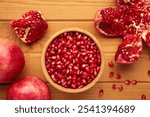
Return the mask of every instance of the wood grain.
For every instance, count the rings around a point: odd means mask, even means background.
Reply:
[[[115,68],[109,68],[107,63],[114,60],[114,56],[118,46],[121,42],[121,38],[110,38],[102,35],[97,32],[93,24],[94,23],[93,18],[94,20],[95,13],[98,9],[108,7],[108,6],[115,7],[114,0],[66,0],[21,0],[23,1],[17,0],[0,0],[0,37],[7,38],[12,40],[21,47],[23,51],[25,56],[26,64],[24,69],[18,78],[18,79],[24,76],[31,75],[37,76],[47,82],[42,72],[41,65],[41,53],[44,46],[46,42],[53,34],[62,29],[66,28],[70,28],[74,27],[84,29],[88,31],[94,35],[98,40],[102,47],[105,55],[105,68],[102,76],[98,83],[94,87],[87,91],[80,94],[69,94],[61,92],[50,86],[52,94],[52,99],[97,99],[95,100],[104,99],[140,99],[140,96],[143,94],[147,95],[147,98],[150,99],[150,91],[149,93],[150,85],[150,78],[147,74],[147,72],[150,68],[150,49],[144,44],[143,52],[141,57],[137,63],[130,65],[121,65],[115,64]],[[40,10],[48,22],[49,28],[45,35],[40,40],[35,43],[31,45],[25,44],[18,39],[12,31],[9,25],[11,20],[21,16],[25,12],[32,9]],[[7,87],[11,84],[0,84],[0,99],[5,99]],[[122,79],[118,80],[114,78],[110,79],[107,74],[112,71],[122,74]],[[134,86],[125,86],[123,83],[125,79],[134,80],[138,80],[138,85]],[[123,84],[124,88],[123,92],[115,91],[112,90],[112,84]],[[105,90],[104,96],[100,97],[98,93],[101,88]]]

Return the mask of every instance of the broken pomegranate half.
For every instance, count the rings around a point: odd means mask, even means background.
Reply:
[[[11,26],[15,33],[16,33],[17,37],[21,39],[23,42],[28,43],[32,43],[36,41],[41,38],[46,31],[48,27],[48,24],[47,23],[39,11],[36,11],[32,10],[27,12],[19,18],[12,21],[11,22]]]
[[[44,52],[43,50],[42,64],[43,70],[48,80],[55,87],[62,90],[63,91],[72,93],[74,88],[76,91],[74,92],[78,92],[83,91],[88,89],[88,87],[91,87],[97,82],[101,75],[103,66],[102,54],[100,45],[96,44],[98,43],[94,36],[89,33],[80,29],[67,29],[59,32],[50,39],[45,47]]]
[[[149,15],[150,9],[150,5],[148,0],[116,0],[117,6],[119,7],[115,8],[107,8],[98,10],[95,17],[95,26],[98,31],[102,34],[103,34],[107,36],[119,36],[123,38],[122,40],[122,44],[119,46],[116,54],[115,59],[118,63],[129,64],[131,64],[137,61],[139,58],[142,51],[142,39],[146,42],[149,47],[150,45],[150,13]]]

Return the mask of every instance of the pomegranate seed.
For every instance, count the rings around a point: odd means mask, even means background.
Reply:
[[[124,84],[129,85],[131,84],[131,81],[130,80],[126,80],[125,79]]]
[[[118,85],[114,84],[113,83],[112,87],[114,90],[118,88]]]
[[[148,74],[150,77],[150,70],[148,70]]]
[[[118,85],[119,92],[120,91],[122,91],[123,90],[123,86],[122,85]]]
[[[100,90],[99,91],[99,96],[103,96],[104,92],[104,90],[102,89]]]
[[[109,74],[109,78],[112,78],[114,76],[114,72],[110,72]]]
[[[53,81],[62,86],[66,88],[71,88],[75,89],[77,88],[81,88],[85,86],[94,80],[98,74],[100,70],[101,60],[101,55],[99,50],[95,43],[91,40],[91,38],[84,34],[79,32],[69,32],[61,34],[59,36],[54,39],[48,47],[48,48],[45,55],[45,65],[47,70]]]
[[[121,79],[121,75],[117,73],[115,76],[116,79]]]
[[[138,81],[134,80],[130,82],[134,85],[138,84],[137,83],[137,82]]]
[[[109,68],[110,67],[114,67],[114,63],[112,61],[108,63]]]
[[[146,95],[141,95],[141,100],[146,100]]]

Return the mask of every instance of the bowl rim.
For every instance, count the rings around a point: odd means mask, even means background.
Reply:
[[[94,35],[93,35],[89,32],[85,30],[78,28],[66,28],[64,29],[63,29],[57,32],[50,37],[47,41],[44,47],[42,52],[41,63],[43,73],[46,78],[51,85],[57,89],[63,92],[70,93],[79,93],[87,90],[94,86],[99,80],[101,77],[104,70],[104,56],[102,48],[98,41],[95,37]],[[100,52],[101,56],[101,61],[100,70],[97,76],[93,81],[82,88],[76,89],[68,88],[62,87],[64,86],[59,85],[52,80],[47,71],[45,64],[45,53],[48,47],[53,40],[58,36],[63,33],[65,33],[66,32],[80,32],[90,37],[94,42],[97,46]]]

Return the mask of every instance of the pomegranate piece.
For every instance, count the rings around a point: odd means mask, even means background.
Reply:
[[[131,81],[130,80],[126,80],[125,79],[124,84],[129,85],[131,84]]]
[[[109,78],[112,78],[114,76],[114,72],[110,72],[109,74]]]
[[[25,63],[25,61],[24,56],[22,51],[15,43],[10,41],[9,39],[1,38],[0,39],[0,83],[4,83],[9,82],[13,80],[20,74],[24,67]]]
[[[49,75],[53,81],[54,82],[59,85],[66,88],[71,88],[73,89],[82,88],[94,80],[97,76],[100,70],[101,62],[101,54],[98,48],[93,40],[88,36],[82,33],[73,31],[69,31],[61,34],[54,39],[49,45],[45,54],[45,65]]]
[[[110,67],[114,67],[114,63],[112,61],[108,63],[109,68]]]
[[[26,76],[28,77],[25,77],[17,81],[11,85],[10,86],[7,91],[7,99],[10,100],[47,100],[51,98],[50,91],[49,87],[47,86],[45,82],[41,80],[36,77],[30,76]]]
[[[100,90],[99,91],[99,96],[103,96],[104,94],[104,90],[102,89]]]
[[[139,58],[142,52],[142,42],[141,38],[139,38],[134,35],[129,34],[125,36],[122,40],[122,44],[119,46],[115,56],[115,59],[117,62],[118,63],[130,64],[136,62]]]
[[[115,8],[107,8],[99,10],[96,14],[95,19],[95,26],[98,31],[99,32],[107,36],[119,36],[123,37],[123,44],[120,45],[116,54],[115,59],[118,63],[127,64],[131,64],[137,61],[141,53],[142,49],[142,39],[146,42],[149,47],[150,45],[150,13],[149,15],[150,9],[150,1],[148,0],[116,0],[117,6],[119,7]],[[135,41],[134,48],[128,45],[127,47],[124,43],[125,39],[129,37],[134,42],[136,37],[136,40],[140,42],[137,46]],[[132,50],[131,52],[129,51]]]
[[[26,12],[22,17],[15,20],[11,21],[11,26],[15,33],[16,33],[17,37],[21,39],[23,42],[28,43],[32,43],[36,41],[41,38],[46,31],[48,27],[48,24],[47,23],[39,11],[29,10],[31,11]]]
[[[146,95],[141,95],[141,100],[146,100]]]

